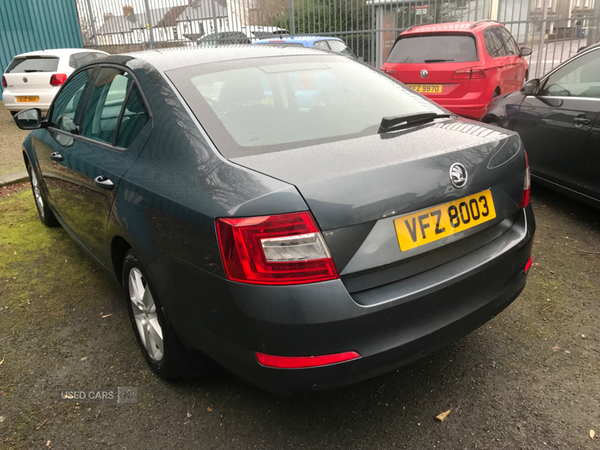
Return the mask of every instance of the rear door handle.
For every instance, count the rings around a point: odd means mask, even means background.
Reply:
[[[114,184],[109,178],[102,176],[97,176],[94,180],[95,185],[103,189],[107,190],[111,190],[114,188]]]
[[[587,117],[575,117],[573,120],[574,123],[576,127],[580,127],[585,125],[589,125],[591,124],[591,120],[586,118]]]
[[[51,152],[50,159],[53,161],[63,161],[64,159],[64,158],[61,154],[57,152],[53,152],[52,154]]]

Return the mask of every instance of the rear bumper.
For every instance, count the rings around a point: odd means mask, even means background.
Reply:
[[[45,112],[47,111],[54,97],[58,91],[60,87],[53,87],[50,91],[42,93],[34,92],[18,92],[7,89],[4,90],[2,94],[2,98],[5,108],[10,111],[16,112],[32,108],[38,108]],[[21,96],[39,96],[39,102],[17,102],[16,98]]]
[[[467,118],[479,121],[483,117],[487,104],[483,105],[466,105],[461,106],[451,105],[445,105],[440,103],[441,106],[447,109],[453,113]]]
[[[152,277],[164,283],[159,286],[165,310],[183,343],[192,351],[203,352],[240,377],[265,390],[280,394],[304,393],[351,384],[384,373],[411,362],[457,340],[483,324],[510,304],[524,288],[526,280],[524,268],[530,256],[535,226],[531,207],[527,207],[519,222],[501,238],[470,254],[432,270],[439,271],[432,278],[448,274],[444,283],[434,283],[409,295],[386,298],[382,303],[366,307],[354,301],[340,280],[290,287],[253,286],[234,283],[203,273],[181,261],[160,257],[151,264],[151,272],[167,271],[172,276]],[[296,369],[278,369],[261,366],[254,355],[256,351],[277,356],[310,356],[355,351],[361,355],[360,359],[316,368]],[[386,294],[390,294],[390,285],[385,285]],[[463,266],[457,273],[453,267]]]

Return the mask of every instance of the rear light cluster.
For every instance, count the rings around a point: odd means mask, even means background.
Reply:
[[[385,73],[397,79],[398,79],[398,76],[397,71],[393,70],[394,69],[389,69],[382,67],[381,70]]]
[[[339,363],[360,358],[360,356],[357,352],[351,351],[341,353],[316,356],[301,356],[297,357],[279,356],[270,355],[258,352],[255,353],[257,359],[260,364],[267,367],[291,369],[298,368],[303,368],[316,367]]]
[[[480,67],[475,67],[473,68],[460,69],[455,71],[451,78],[454,79],[481,79],[486,78],[486,68]]]
[[[531,180],[530,175],[530,169],[529,167],[527,153],[525,152],[526,169],[523,190],[521,200],[521,208],[525,208],[529,204],[530,200]]]
[[[245,283],[273,285],[284,285],[316,282],[337,279],[339,275],[323,238],[310,212],[302,212],[279,215],[244,218],[220,218],[216,220],[216,228],[222,257],[227,276],[231,280]]]
[[[66,74],[58,73],[59,74],[54,74],[51,76],[50,83],[51,86],[59,86],[63,84],[66,80],[67,79],[67,75]]]
[[[3,74],[2,79],[2,86],[5,88],[7,88],[8,84],[7,86],[7,82],[5,77]]]

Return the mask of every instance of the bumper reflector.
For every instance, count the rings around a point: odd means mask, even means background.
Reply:
[[[529,270],[531,266],[532,262],[532,257],[531,255],[528,261],[525,266],[524,271],[524,273],[527,273]]]
[[[306,368],[323,366],[352,360],[359,358],[361,357],[357,352],[352,351],[328,355],[312,356],[289,357],[287,356],[277,356],[269,355],[258,352],[255,353],[257,359],[260,364],[267,367],[292,369],[295,368]]]

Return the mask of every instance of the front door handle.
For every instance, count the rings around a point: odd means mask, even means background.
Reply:
[[[580,127],[585,125],[589,125],[591,124],[591,120],[586,118],[585,116],[581,117],[575,117],[573,120],[574,123],[576,127]]]
[[[102,176],[97,176],[94,180],[95,185],[103,189],[107,190],[111,190],[114,188],[114,184],[109,178]]]
[[[57,152],[53,152],[52,154],[51,152],[50,159],[53,161],[59,161],[59,162],[64,160],[64,158],[61,154]]]

